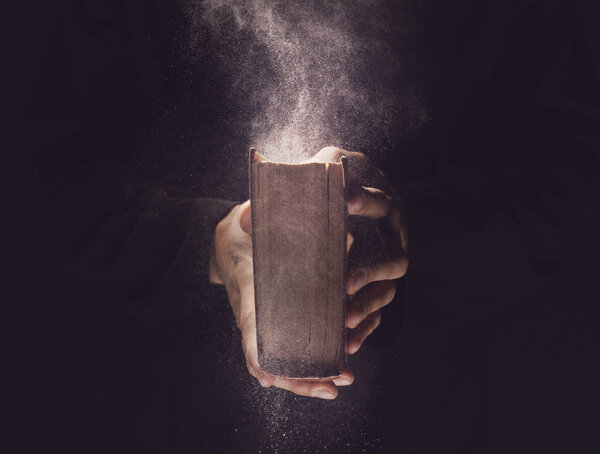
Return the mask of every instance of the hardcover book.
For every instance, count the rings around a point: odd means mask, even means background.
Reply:
[[[345,157],[338,162],[319,162],[285,163],[270,161],[251,148],[249,158],[254,280],[258,352],[260,366],[265,372],[292,378],[327,378],[339,376],[343,367],[345,335],[347,214],[345,180]]]

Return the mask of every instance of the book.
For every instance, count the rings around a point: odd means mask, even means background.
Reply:
[[[258,356],[261,369],[268,373],[289,378],[333,378],[340,375],[344,364],[346,292],[347,197],[346,192],[346,161],[343,156],[339,162],[319,162],[285,163],[270,161],[251,148],[249,158],[254,282]]]

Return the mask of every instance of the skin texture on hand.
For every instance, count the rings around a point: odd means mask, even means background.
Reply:
[[[343,155],[348,159],[348,183],[349,189],[348,214],[372,219],[378,223],[386,240],[387,260],[361,265],[349,271],[347,292],[351,300],[347,310],[346,326],[350,329],[346,349],[347,354],[355,354],[364,341],[377,327],[381,320],[381,308],[390,303],[395,295],[396,280],[406,273],[408,262],[406,255],[406,231],[402,221],[402,215],[395,192],[381,172],[375,168],[365,155],[327,146],[309,161],[334,161]],[[249,372],[265,387],[276,386],[304,396],[334,399],[338,395],[337,386],[351,385],[355,376],[348,370],[344,370],[341,376],[333,380],[313,380],[289,379],[262,372],[258,363],[252,258],[250,200],[236,207],[217,225],[210,263],[210,279],[212,283],[224,284],[236,319],[237,326],[241,330],[243,347]],[[353,238],[348,236],[348,249],[352,246]]]

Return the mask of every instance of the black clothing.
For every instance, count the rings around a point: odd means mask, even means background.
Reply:
[[[22,120],[15,128],[20,144],[17,166],[25,170],[10,181],[24,194],[12,226],[8,262],[14,272],[13,289],[28,325],[18,338],[26,362],[38,360],[24,379],[28,389],[25,422],[41,422],[38,434],[51,445],[79,452],[310,452],[318,450],[341,452],[597,452],[600,381],[596,320],[599,293],[595,280],[598,271],[600,106],[598,18],[587,1],[466,1],[414,2],[403,6],[416,18],[410,41],[396,46],[419,62],[419,83],[429,98],[433,120],[427,130],[389,148],[406,151],[372,157],[402,192],[408,216],[411,266],[396,299],[384,312],[384,323],[350,363],[358,379],[333,402],[307,400],[276,389],[262,389],[246,371],[239,336],[223,288],[207,283],[208,254],[215,225],[237,201],[246,199],[245,152],[233,163],[227,153],[210,154],[230,131],[246,150],[243,134],[226,124],[222,90],[207,46],[204,71],[191,72],[176,50],[185,47],[180,6],[145,2],[69,2],[40,5],[22,54],[30,58],[20,92],[26,100],[15,108]]]

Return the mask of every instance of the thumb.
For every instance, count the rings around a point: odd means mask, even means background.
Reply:
[[[248,234],[251,234],[252,230],[251,210],[250,201],[248,201],[241,205],[239,219],[240,225],[243,231]]]

